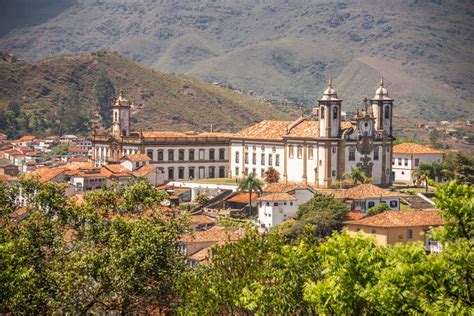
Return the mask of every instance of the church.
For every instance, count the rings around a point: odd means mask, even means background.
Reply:
[[[252,172],[262,177],[265,170],[270,166],[278,170],[284,182],[297,182],[309,184],[322,188],[328,188],[336,184],[356,167],[360,167],[368,177],[373,179],[374,184],[385,186],[390,184],[393,136],[392,131],[393,99],[389,97],[382,78],[380,85],[372,99],[364,101],[371,103],[361,110],[349,121],[341,121],[342,100],[338,97],[330,79],[322,98],[318,100],[318,120],[312,120],[302,117],[294,121],[263,121],[234,135],[230,141],[231,161],[231,168],[234,178]]]
[[[93,147],[93,159],[97,165],[119,162],[122,157],[128,154],[143,153],[149,157],[149,163],[158,167],[166,180],[185,180],[199,178],[219,178],[230,177],[237,178],[253,173],[262,178],[266,169],[273,167],[280,173],[282,182],[294,182],[310,184],[322,188],[328,188],[334,186],[356,167],[360,167],[377,185],[386,186],[391,183],[392,149],[393,139],[392,130],[393,100],[389,96],[382,79],[374,97],[366,101],[366,108],[360,111],[349,121],[343,121],[341,117],[342,103],[330,80],[322,98],[318,100],[318,118],[314,120],[302,116],[294,121],[263,121],[235,134],[210,132],[131,131],[130,120],[131,104],[121,92],[113,106],[112,134],[99,134],[95,132],[92,137]]]

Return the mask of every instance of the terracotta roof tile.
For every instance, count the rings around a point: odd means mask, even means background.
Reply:
[[[43,183],[51,181],[55,178],[59,176],[60,174],[64,173],[65,169],[63,168],[54,168],[44,167],[35,170],[28,175],[39,176],[39,181]]]
[[[441,154],[445,153],[443,151],[434,149],[428,146],[423,145],[414,143],[402,143],[394,146],[393,147],[393,153],[408,154]]]
[[[362,218],[363,219],[346,221],[343,224],[350,225],[377,227],[403,227],[426,226],[439,226],[444,224],[443,219],[439,216],[438,211],[418,211],[386,211],[375,215]]]
[[[217,243],[230,241],[230,242],[239,240],[240,238],[238,231],[238,229],[229,228],[214,226],[208,230],[202,231],[197,231],[190,234],[185,235],[181,237],[181,241],[186,243],[199,242],[213,242]]]
[[[366,216],[367,215],[361,212],[348,212],[348,214],[347,215],[350,220],[358,220]]]
[[[191,131],[187,132],[161,131],[143,131],[143,136],[146,138],[186,138],[207,137],[228,138],[232,136],[234,135],[229,133],[211,132],[204,132],[200,133]]]
[[[186,257],[189,258],[187,259],[194,260],[200,262],[206,261],[209,259],[211,247],[206,247]]]
[[[282,192],[289,193],[287,192],[293,191],[297,189],[308,189],[312,191],[314,191],[315,190],[306,184],[300,183],[270,183],[272,184],[268,184],[263,188],[263,192],[268,193],[284,193]]]
[[[397,197],[401,194],[384,189],[372,184],[361,184],[352,188],[335,192],[334,193],[334,197],[340,199],[364,200],[369,198],[392,197]]]
[[[226,200],[226,202],[229,202],[247,204],[249,201],[249,193],[247,192],[240,192],[242,193],[238,193],[235,195]],[[257,200],[258,196],[258,194],[256,193],[252,193],[252,202],[254,202]]]
[[[213,218],[202,214],[198,215],[195,215],[189,216],[188,221],[189,224],[194,225],[199,225],[206,224],[204,225],[210,224],[214,224],[216,223],[216,219]]]
[[[154,172],[157,168],[156,166],[148,165],[144,166],[143,166],[137,170],[136,170],[131,173],[137,177],[143,177],[151,173],[152,172]]]
[[[297,199],[294,196],[287,193],[270,193],[259,198],[258,200],[261,201],[266,201],[270,202],[279,201],[293,201]]]
[[[151,160],[149,156],[145,154],[139,153],[135,154],[130,154],[123,157],[122,158],[121,160],[129,160],[133,162],[149,161]]]

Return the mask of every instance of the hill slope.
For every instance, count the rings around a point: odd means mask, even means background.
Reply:
[[[132,113],[134,129],[182,130],[208,130],[212,123],[214,130],[225,131],[236,131],[262,119],[290,119],[291,115],[266,103],[260,102],[236,92],[207,83],[187,76],[170,74],[147,68],[115,53],[99,52],[98,53],[55,57],[32,63],[20,62],[12,63],[0,62],[0,108],[4,117],[0,124],[0,130],[7,128],[10,118],[4,115],[17,110],[13,109],[4,110],[9,102],[14,101],[20,105],[20,110],[26,114],[17,113],[11,116],[16,117],[18,128],[27,131],[52,133],[77,132],[86,132],[91,126],[91,119],[99,110],[96,84],[103,78],[111,81],[117,95],[119,89],[123,89],[127,98],[134,101],[136,105]]]
[[[8,24],[10,33],[0,38],[0,49],[16,52],[22,58],[33,59],[66,53],[87,52],[104,48],[117,51],[134,60],[168,71],[186,73],[208,80],[221,80],[243,89],[252,89],[263,95],[274,98],[285,98],[310,104],[319,96],[329,75],[335,77],[335,85],[349,110],[359,106],[362,98],[372,94],[380,75],[384,75],[401,114],[433,120],[474,117],[474,48],[474,2],[467,0],[452,1],[436,0],[353,0],[333,1],[329,0],[261,1],[132,1],[120,0],[110,1],[79,0],[69,1],[63,6],[52,5],[50,12],[30,10],[31,24],[21,7],[14,12],[3,10],[0,19],[18,15],[24,23]],[[22,4],[37,1],[22,0]]]

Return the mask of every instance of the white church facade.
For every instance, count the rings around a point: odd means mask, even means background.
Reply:
[[[390,98],[382,80],[379,87],[366,110],[358,111],[356,116],[350,121],[341,121],[342,100],[338,98],[331,81],[320,100],[318,100],[319,110],[318,120],[312,120],[302,117],[294,121],[263,121],[236,134],[230,141],[231,167],[232,176],[237,177],[246,175],[252,172],[263,178],[263,172],[270,166],[278,170],[284,182],[300,182],[314,185],[323,188],[328,188],[344,178],[354,167],[359,167],[378,185],[385,186],[390,184],[393,136],[392,131],[393,99]]]
[[[191,132],[148,131],[132,132],[130,125],[131,102],[125,99],[122,92],[113,106],[112,134],[94,132],[92,137],[93,147],[93,158],[96,164],[118,163],[122,157],[128,154],[142,153],[148,155],[151,165],[156,165],[162,172],[165,180],[182,180],[201,178],[223,178],[228,177],[239,178],[252,172],[261,178],[266,169],[271,166],[279,171],[282,182],[301,182],[324,188],[333,186],[355,167],[359,167],[378,185],[389,185],[391,181],[392,155],[392,144],[394,139],[392,132],[393,99],[390,98],[382,80],[380,85],[366,110],[359,111],[351,121],[341,121],[342,101],[338,96],[330,81],[320,100],[318,100],[319,112],[317,121],[302,117],[294,121],[263,121],[236,134],[209,132],[199,133]]]

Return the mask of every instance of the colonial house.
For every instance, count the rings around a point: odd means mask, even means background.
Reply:
[[[365,213],[370,208],[378,204],[383,203],[387,204],[392,210],[400,210],[400,194],[396,192],[390,191],[371,184],[361,184],[351,188],[334,192],[334,197],[339,200],[346,203],[352,211],[359,211]]]
[[[437,211],[386,211],[375,215],[356,220],[352,220],[344,222],[347,228],[347,232],[352,235],[360,233],[366,236],[373,236],[378,244],[382,245],[420,241],[425,244],[427,251],[434,252],[441,252],[440,245],[436,242],[432,241],[425,233],[430,231],[434,227],[442,226],[444,223]]]
[[[334,183],[343,179],[345,174],[350,172],[354,167],[359,167],[378,185],[386,186],[390,184],[392,153],[392,123],[393,99],[390,98],[382,80],[374,96],[364,110],[358,111],[355,117],[350,121],[341,121],[342,100],[338,97],[330,79],[327,89],[323,92],[323,96],[319,101],[319,115],[316,121],[302,117],[294,121],[263,121],[240,132],[231,138],[231,168],[232,176],[238,177],[254,173],[262,178],[265,170],[270,166],[276,168],[283,178],[283,182],[297,182],[308,183],[324,188],[331,187]]]
[[[125,99],[122,90],[113,107],[113,113],[112,134],[96,133],[92,136],[93,150],[93,159],[98,166],[111,162],[119,162],[121,157],[132,154],[146,154],[150,159],[149,164],[162,168],[165,180],[207,178],[223,178],[227,176],[229,164],[229,155],[228,151],[230,134],[210,132],[199,133],[195,132],[143,131],[131,131],[130,120],[130,114],[132,106],[131,102]]]
[[[395,181],[409,182],[410,183],[414,180],[413,176],[413,172],[418,169],[420,163],[440,162],[443,160],[444,152],[424,145],[413,143],[401,143],[403,144],[398,144],[393,147],[392,172],[392,176]]]

